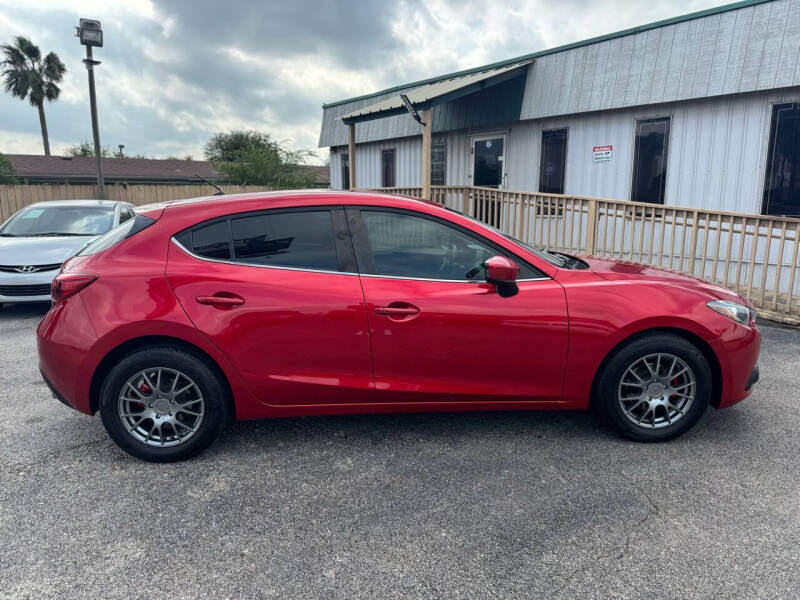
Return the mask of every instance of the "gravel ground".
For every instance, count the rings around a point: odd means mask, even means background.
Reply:
[[[210,450],[188,463],[161,465],[140,462],[119,451],[106,437],[99,418],[89,418],[57,403],[40,380],[36,364],[34,329],[47,307],[33,306],[0,309],[0,597],[19,598],[435,598],[788,598],[800,595],[800,412],[797,407],[800,378],[800,332],[763,325],[762,378],[752,398],[731,409],[709,412],[691,433],[669,444],[645,445],[624,441],[579,413],[498,413],[298,418],[235,424]]]

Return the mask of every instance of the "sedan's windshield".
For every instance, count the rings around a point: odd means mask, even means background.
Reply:
[[[113,206],[30,206],[11,218],[0,230],[0,236],[9,237],[81,236],[94,236],[102,234],[111,229],[113,222],[114,210]]]

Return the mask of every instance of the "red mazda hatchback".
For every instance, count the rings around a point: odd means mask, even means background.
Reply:
[[[149,461],[170,461],[192,456],[213,442],[229,419],[351,413],[594,408],[624,435],[640,441],[666,441],[692,428],[708,405],[726,407],[747,397],[756,379],[760,337],[750,305],[735,293],[687,276],[631,263],[574,256],[536,249],[456,212],[423,201],[365,193],[331,192],[285,192],[189,200],[140,208],[138,216],[97,239],[66,264],[53,283],[53,306],[38,327],[40,370],[57,399],[88,415],[99,411],[108,433],[123,450]]]

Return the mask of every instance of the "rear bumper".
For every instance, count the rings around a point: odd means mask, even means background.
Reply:
[[[63,404],[74,409],[64,397],[55,387],[48,379],[40,369],[40,373],[45,383],[50,390],[53,397],[58,400]]]

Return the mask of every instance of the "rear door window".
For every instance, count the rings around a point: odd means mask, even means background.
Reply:
[[[334,271],[341,270],[331,210],[308,210],[302,211],[264,212],[238,215],[198,226],[175,236],[179,242],[200,257],[222,260],[246,264],[316,270]]]
[[[264,214],[232,219],[231,224],[235,257],[236,262],[254,264],[325,270],[338,270],[338,264],[335,239],[330,210],[317,211]]]

